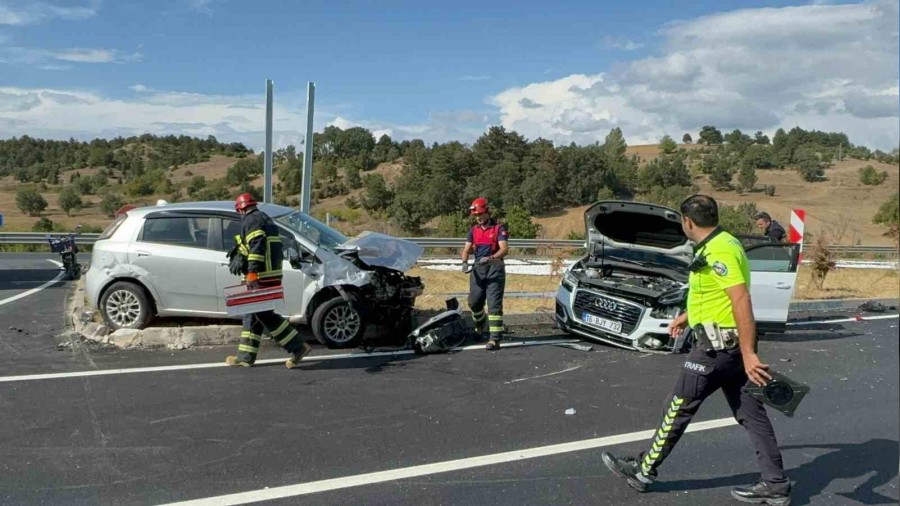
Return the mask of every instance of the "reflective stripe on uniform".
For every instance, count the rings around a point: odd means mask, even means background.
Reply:
[[[261,337],[248,331],[243,331],[240,337],[243,339],[247,339],[255,341],[260,341]]]
[[[673,400],[664,416],[663,421],[657,432],[656,437],[650,450],[644,456],[641,462],[641,469],[644,475],[650,474],[656,461],[660,458],[665,444],[679,410],[684,403],[684,399],[677,396],[673,396]]]
[[[276,338],[282,334],[288,327],[290,324],[288,320],[284,320],[282,324],[275,330],[271,333],[271,337]]]
[[[237,349],[241,352],[253,353],[254,354],[258,353],[259,349],[260,348],[249,345],[244,344],[240,344]]]
[[[263,230],[256,230],[251,232],[246,236],[246,240],[248,243],[254,239],[258,237],[264,237],[265,235],[265,231]]]
[[[284,338],[279,341],[279,345],[284,346],[294,339],[298,334],[298,332],[294,329],[292,329],[290,333]]]
[[[262,255],[252,253],[247,255],[248,260],[251,261],[255,261],[264,262],[266,261],[266,257]]]

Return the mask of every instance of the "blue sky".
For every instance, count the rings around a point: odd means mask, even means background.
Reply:
[[[275,80],[278,144],[299,141],[307,80],[317,82],[317,127],[360,125],[401,138],[472,141],[489,124],[502,124],[531,138],[542,136],[560,142],[601,140],[612,126],[622,127],[631,143],[654,142],[664,133],[680,138],[683,131],[696,132],[703,124],[767,131],[789,126],[847,131],[853,140],[891,150],[898,142],[897,1],[891,0],[845,4],[825,3],[708,1],[560,2],[400,2],[184,0],[152,1],[40,1],[0,0],[0,137],[25,134],[56,137],[129,134],[138,132],[208,134],[261,146],[263,79]],[[859,55],[871,60],[860,67]]]

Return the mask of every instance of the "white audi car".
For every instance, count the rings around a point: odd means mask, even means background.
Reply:
[[[670,351],[673,343],[667,332],[668,323],[686,306],[688,266],[693,256],[693,245],[683,233],[680,213],[662,206],[635,202],[601,201],[586,209],[585,216],[587,254],[566,271],[556,294],[555,318],[559,328],[572,334],[635,350]],[[799,258],[799,245],[765,242],[744,245],[751,267],[751,297],[759,333],[783,332],[796,280]]]

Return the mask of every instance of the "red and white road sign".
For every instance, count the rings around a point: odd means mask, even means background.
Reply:
[[[791,213],[788,235],[788,239],[790,243],[795,243],[800,244],[800,252],[799,259],[802,260],[804,234],[806,215],[805,209],[793,209]]]
[[[788,236],[789,242],[794,243],[798,243],[802,245],[803,241],[806,216],[805,210],[801,209],[793,209],[791,213]]]

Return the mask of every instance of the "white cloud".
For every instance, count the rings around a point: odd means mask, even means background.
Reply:
[[[485,81],[490,80],[490,76],[486,75],[465,75],[460,77],[459,78],[460,81]]]
[[[54,61],[94,64],[101,63],[114,63],[119,64],[139,61],[143,56],[139,53],[125,53],[115,49],[95,48],[72,48],[57,50],[51,50],[11,46],[6,47],[0,47],[0,63],[36,65],[40,68],[48,70],[61,70],[69,67],[63,65],[48,63]]]
[[[95,16],[98,10],[93,6],[85,6],[63,7],[36,1],[20,2],[5,1],[0,1],[0,25],[26,25],[35,24],[55,19],[72,20],[86,19]]]
[[[211,6],[211,5],[218,0],[186,0],[189,8],[197,12],[210,16],[213,12]]]
[[[642,48],[644,44],[635,42],[626,37],[619,37],[607,35],[601,39],[601,44],[603,48],[627,51],[633,51]]]
[[[140,60],[142,56],[138,53],[126,54],[114,49],[95,49],[74,48],[65,50],[52,52],[50,56],[58,60],[80,63],[123,63]]]
[[[851,5],[811,5],[799,7],[746,9],[667,24],[661,30],[662,54],[634,60],[611,72],[580,74],[503,91],[490,99],[499,108],[502,124],[531,138],[540,136],[562,142],[592,142],[603,139],[610,126],[621,126],[630,143],[656,142],[663,134],[678,135],[711,124],[723,129],[765,130],[770,133],[780,126],[845,131],[854,142],[889,149],[898,143],[898,3],[893,0],[884,0]]]

